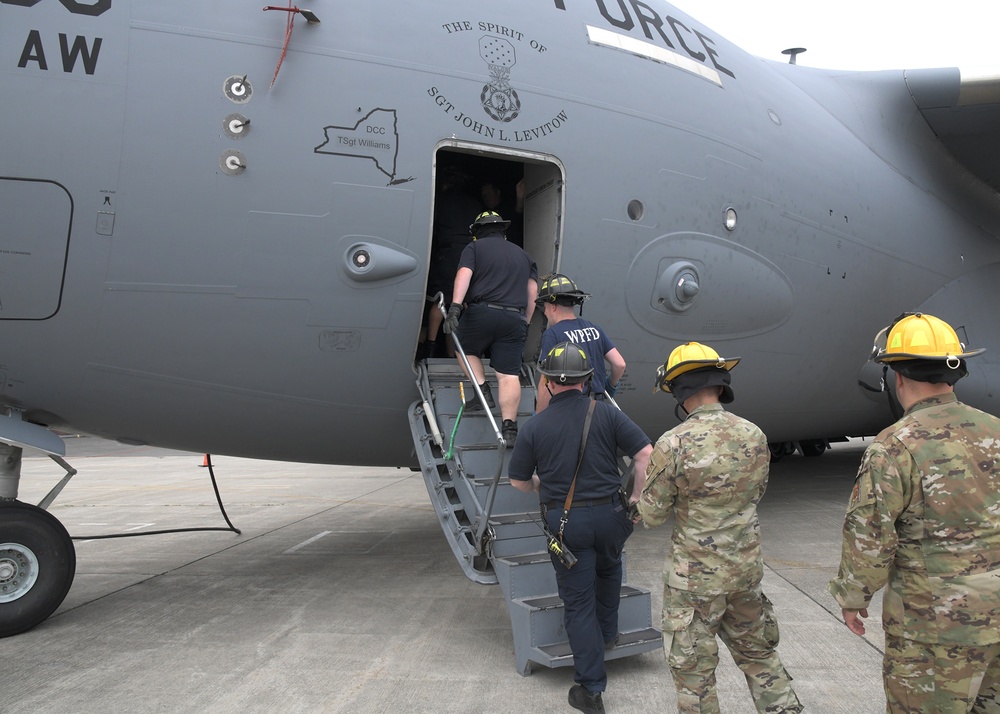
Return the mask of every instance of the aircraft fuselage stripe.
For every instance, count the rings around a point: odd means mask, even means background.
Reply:
[[[722,87],[722,81],[719,72],[694,60],[653,44],[624,35],[588,25],[587,29],[589,38],[592,43],[618,49],[679,68],[697,75]]]

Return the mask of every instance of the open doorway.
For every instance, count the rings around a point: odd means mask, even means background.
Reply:
[[[507,233],[508,240],[521,246],[535,261],[540,277],[557,271],[562,230],[564,171],[562,165],[552,157],[526,152],[504,152],[474,144],[448,142],[439,146],[434,158],[435,185],[433,222],[429,237],[432,258],[427,285],[428,298],[445,286],[446,303],[450,290],[449,280],[453,281],[462,240],[468,243],[467,229],[481,210],[494,210],[511,223]],[[535,315],[530,326],[523,358],[528,363],[536,362],[542,329],[541,315]],[[434,307],[429,301],[420,333],[420,341],[431,336],[430,331],[436,332],[435,355],[448,355],[445,336],[427,319]],[[449,269],[449,261],[434,260],[441,254],[443,243],[454,257],[455,266]]]

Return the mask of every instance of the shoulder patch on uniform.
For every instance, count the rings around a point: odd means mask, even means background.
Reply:
[[[851,495],[849,505],[848,511],[874,503],[876,499],[874,480],[869,457],[865,456],[859,469]]]

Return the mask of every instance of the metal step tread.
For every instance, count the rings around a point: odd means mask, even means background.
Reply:
[[[539,555],[549,562],[548,556],[545,547],[545,536],[541,532],[530,536],[519,538],[497,538],[491,545],[491,557],[499,566],[516,567],[517,564],[512,564],[506,561],[512,557]]]
[[[468,475],[468,479],[474,486],[481,487],[489,487],[492,483],[492,476],[488,477],[481,477],[474,474]],[[510,485],[510,478],[506,475],[501,475],[499,482],[499,486]]]
[[[534,596],[513,600],[514,603],[533,609],[540,609],[538,610],[557,608],[563,607],[563,602],[557,594],[546,594],[548,595]],[[623,584],[621,588],[621,599],[632,597],[648,595],[650,591],[629,585]]]
[[[430,378],[454,376],[468,382],[468,378],[455,357],[436,357],[434,358],[429,358],[425,360],[427,373]],[[495,376],[495,372],[490,365],[490,361],[487,359],[482,361],[487,377]]]
[[[662,633],[658,629],[652,627],[628,632],[619,633],[618,641],[615,647],[609,650],[605,650],[605,659],[615,659],[661,648],[662,644]],[[532,649],[544,654],[551,661],[572,659],[572,653],[569,643],[565,641],[548,645],[538,646]]]
[[[509,513],[495,513],[491,514],[489,521],[491,525],[507,525],[525,523],[538,523],[541,532],[540,516],[534,512],[528,512],[521,511]]]
[[[521,565],[541,563],[551,563],[551,559],[547,552],[543,551],[539,551],[524,554],[496,557],[495,559],[511,567]]]
[[[499,440],[481,442],[456,444],[455,449],[458,454],[496,451],[499,447]],[[480,482],[491,483],[493,477],[481,477],[471,474],[468,479],[472,482]],[[501,478],[506,480],[506,477]]]

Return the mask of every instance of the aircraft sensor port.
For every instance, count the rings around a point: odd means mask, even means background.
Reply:
[[[245,76],[234,75],[226,79],[224,83],[224,94],[229,100],[239,104],[247,103],[251,99],[253,92],[252,86]]]
[[[232,175],[237,175],[243,172],[247,166],[245,157],[241,152],[234,150],[227,150],[220,156],[220,167],[225,174]]]
[[[234,113],[226,116],[223,122],[223,130],[226,135],[231,138],[240,138],[244,136],[249,132],[250,126],[250,120],[241,114]]]

